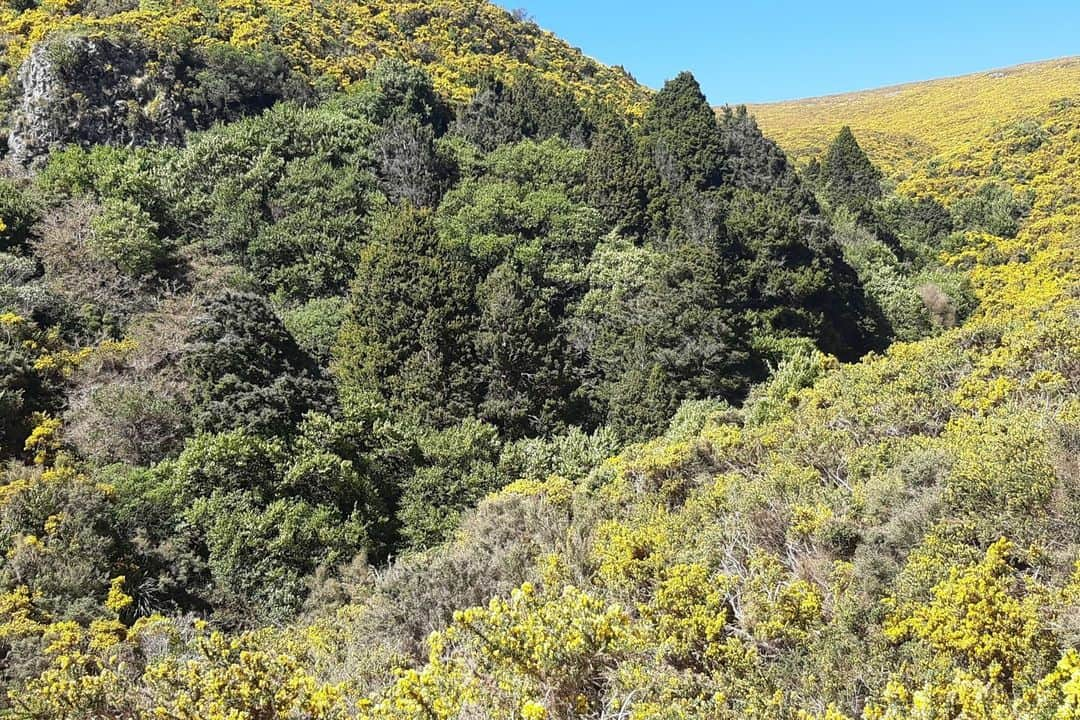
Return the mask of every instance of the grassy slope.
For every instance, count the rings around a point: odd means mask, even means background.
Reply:
[[[841,126],[850,125],[873,160],[892,174],[906,175],[919,164],[941,152],[977,140],[1021,116],[1045,111],[1080,88],[1080,56],[1041,62],[963,76],[899,85],[860,92],[750,106],[763,130],[797,160],[822,153]]]

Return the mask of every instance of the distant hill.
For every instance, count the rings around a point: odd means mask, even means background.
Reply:
[[[777,141],[796,161],[822,153],[841,126],[850,125],[871,158],[891,174],[906,174],[921,162],[1022,117],[1042,113],[1080,87],[1080,57],[1069,57],[961,76],[911,83],[851,93],[749,106],[765,133]]]

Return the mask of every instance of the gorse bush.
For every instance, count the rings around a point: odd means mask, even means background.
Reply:
[[[162,241],[156,237],[157,225],[146,211],[133,202],[109,199],[105,201],[101,214],[91,220],[92,235],[91,248],[104,259],[116,264],[121,271],[136,277],[146,276],[165,260],[167,250]]]

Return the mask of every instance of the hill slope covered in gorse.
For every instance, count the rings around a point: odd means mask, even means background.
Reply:
[[[652,93],[521,19],[483,2],[6,2],[0,8],[5,36],[0,211],[0,718],[125,720],[719,718],[802,720],[1068,720],[1080,716],[1080,93],[1072,60],[841,98],[714,112],[689,72]]]
[[[911,172],[940,153],[954,152],[1062,102],[1069,102],[1080,79],[1080,58],[1073,57],[1028,64],[962,76],[906,84],[864,91],[784,102],[755,105],[750,108],[767,135],[777,141],[796,162],[822,153],[840,128],[846,125],[854,130],[872,160],[893,176]]]

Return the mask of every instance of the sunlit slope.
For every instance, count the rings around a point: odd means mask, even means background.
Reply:
[[[982,306],[964,326],[843,366],[821,355],[783,369],[736,414],[727,408],[695,419],[692,409],[676,420],[669,434],[627,449],[595,469],[588,481],[571,491],[564,479],[514,484],[482,505],[478,517],[523,497],[566,519],[583,544],[560,544],[531,582],[507,599],[455,614],[451,628],[431,636],[428,663],[400,671],[400,680],[371,699],[369,718],[415,718],[426,707],[445,702],[446,717],[509,716],[519,706],[544,717],[572,717],[556,690],[574,699],[587,670],[608,679],[603,697],[612,704],[632,699],[632,717],[831,720],[1064,718],[1076,701],[1063,679],[1080,677],[1080,660],[1065,633],[1080,590],[1076,447],[1080,437],[1080,104],[1054,108],[1031,119],[1033,143],[1016,143],[993,131],[967,136],[927,174],[913,172],[909,188],[954,203],[975,182],[1004,182],[1033,194],[1031,213],[1014,239],[971,232],[949,262],[970,272]],[[976,697],[971,714],[951,714],[964,694]],[[348,638],[356,629],[338,620],[335,630]],[[487,687],[514,688],[501,697],[484,691]]]
[[[822,153],[841,126],[849,124],[872,159],[891,174],[906,174],[917,164],[937,154],[964,145],[1018,119],[1045,112],[1057,102],[1080,96],[1080,57],[1070,57],[956,77],[880,88],[868,91],[750,106],[763,130],[797,160]]]
[[[48,37],[77,34],[95,37],[127,38],[126,42],[161,53],[223,47],[245,52],[273,50],[282,52],[296,73],[316,81],[345,86],[364,77],[381,57],[396,57],[425,67],[440,92],[457,101],[467,98],[480,79],[490,74],[506,78],[519,71],[536,72],[584,97],[605,97],[633,110],[649,93],[622,69],[606,67],[542,28],[485,0],[378,0],[371,2],[336,0],[314,3],[296,3],[289,0],[210,0],[198,3],[177,1],[135,3],[136,9],[125,9],[127,2],[96,9],[92,3],[0,3],[0,34],[5,42],[0,57],[0,90],[8,87],[36,43]]]

